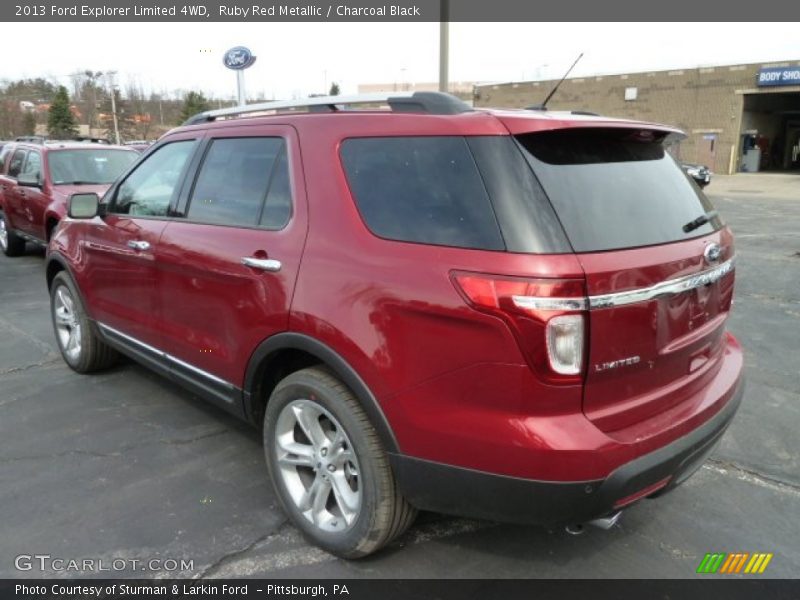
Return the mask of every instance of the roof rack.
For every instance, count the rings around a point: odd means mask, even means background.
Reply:
[[[79,142],[88,143],[104,144],[108,145],[111,142],[105,138],[78,135],[71,138],[61,139],[52,139],[46,136],[27,135],[29,136],[17,136],[14,141],[18,142],[43,145],[48,144],[59,144]]]
[[[308,108],[312,112],[338,112],[346,105],[387,103],[393,112],[420,112],[439,115],[450,115],[473,111],[467,103],[452,95],[439,92],[381,92],[346,96],[321,96],[292,100],[268,102],[208,111],[190,117],[182,125],[189,125],[212,121],[222,117],[232,117],[252,113]]]
[[[27,143],[44,144],[47,140],[47,136],[42,136],[29,135],[25,136],[17,136],[15,139],[16,142],[23,142]]]
[[[93,143],[109,145],[112,143],[106,138],[97,137],[91,136],[82,136],[78,135],[66,141],[71,141]]]

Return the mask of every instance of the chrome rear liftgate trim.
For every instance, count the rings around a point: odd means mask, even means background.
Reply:
[[[609,308],[648,301],[658,298],[683,293],[716,282],[734,269],[735,256],[727,261],[704,271],[674,279],[670,279],[648,287],[608,294],[591,296],[585,298],[522,296],[516,295],[511,297],[514,303],[519,308],[535,310],[570,311],[591,310]]]
[[[642,302],[665,296],[675,295],[714,283],[729,273],[734,269],[735,256],[727,261],[713,268],[694,274],[674,279],[667,280],[649,287],[609,294],[588,297],[590,309],[597,309],[613,307]]]

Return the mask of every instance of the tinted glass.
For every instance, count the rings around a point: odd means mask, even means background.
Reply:
[[[52,150],[48,155],[48,168],[54,185],[65,184],[109,184],[114,182],[130,165],[139,156],[135,151],[106,149],[77,149],[73,150]]]
[[[518,138],[532,167],[548,196],[575,251],[586,252],[635,247],[667,243],[709,234],[720,227],[721,223],[716,219],[688,233],[683,232],[684,225],[713,209],[711,203],[685,176],[657,137],[646,131],[619,129],[585,129],[527,134]]]
[[[195,140],[172,142],[159,148],[143,160],[118,188],[114,202],[110,209],[112,213],[148,216],[166,216],[173,196],[177,191],[181,176],[195,146]]]
[[[513,138],[507,136],[476,136],[466,138],[470,147],[492,201],[508,251],[539,254],[570,253],[572,249],[550,203]]]
[[[41,182],[41,157],[39,153],[34,151],[30,151],[21,174],[31,175],[35,177]]]
[[[292,202],[290,178],[287,151],[284,146],[274,167],[266,202],[259,222],[262,226],[272,229],[279,229],[284,227],[288,222],[291,215]]]
[[[0,151],[0,173],[3,173],[6,163],[9,159],[13,150],[13,146],[9,145],[10,144],[5,144]]]
[[[464,137],[393,137],[352,139],[343,142],[341,154],[348,180],[360,212],[369,229],[378,236],[395,240],[478,249],[503,250],[505,245],[486,190]]]
[[[27,152],[21,149],[14,152],[9,165],[8,176],[16,178],[19,174],[23,165],[26,153]]]
[[[252,226],[259,224],[274,166],[283,146],[282,138],[232,138],[214,140],[205,157],[197,178],[188,210],[188,218],[194,221]]]

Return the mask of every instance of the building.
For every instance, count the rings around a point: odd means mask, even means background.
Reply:
[[[735,65],[575,78],[566,79],[548,104],[550,110],[584,110],[609,116],[672,124],[683,130],[689,136],[672,150],[682,161],[703,163],[718,173],[764,170],[800,170],[800,60],[777,63]],[[477,85],[474,91],[474,106],[510,107],[521,108],[541,103],[558,80]]]

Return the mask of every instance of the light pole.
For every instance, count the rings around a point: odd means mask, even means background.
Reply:
[[[109,71],[105,73],[111,92],[111,102],[113,125],[114,130],[115,142],[118,146],[120,143],[120,139],[116,107],[115,94],[116,91],[114,83],[114,76],[116,75],[116,71]]]
[[[439,69],[439,92],[448,92],[449,75],[448,71],[449,65],[449,0],[440,0],[440,28]]]

